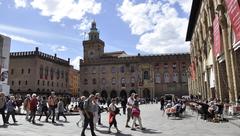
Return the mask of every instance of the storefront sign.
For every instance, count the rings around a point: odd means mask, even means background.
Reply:
[[[214,42],[214,49],[213,47],[214,51],[214,56],[217,57],[220,55],[221,51],[221,37],[220,30],[219,19],[217,15],[216,15],[213,22],[213,28]]]
[[[234,36],[234,42],[233,46],[240,45],[240,8],[238,0],[225,0],[226,5],[227,7],[227,11],[229,18],[230,18],[232,27],[234,34],[235,38]]]

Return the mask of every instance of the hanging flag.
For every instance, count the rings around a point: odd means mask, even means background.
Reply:
[[[227,12],[230,19],[232,28],[234,33],[234,41],[233,46],[235,46],[240,45],[240,4],[238,0],[225,0],[225,3],[227,8]]]

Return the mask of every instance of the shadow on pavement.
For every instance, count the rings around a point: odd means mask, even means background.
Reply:
[[[8,128],[8,125],[0,125],[0,128]]]
[[[151,129],[144,129],[146,130],[141,130],[142,133],[155,134],[161,134],[163,132],[158,132],[157,130]]]
[[[54,126],[64,126],[64,124],[58,123],[53,123]]]
[[[43,126],[43,124],[39,123],[35,123],[32,125],[39,126]]]

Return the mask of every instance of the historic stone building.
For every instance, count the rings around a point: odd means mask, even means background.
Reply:
[[[239,6],[240,4],[239,0],[193,0],[188,29],[186,40],[191,42],[191,78],[189,78],[189,93],[194,95],[198,95],[202,97],[202,99],[216,98],[220,98],[220,100],[224,101],[236,102],[240,94],[240,85],[238,82],[240,79],[240,35],[240,10]]]
[[[72,67],[70,64],[70,59],[66,60],[61,59],[56,56],[57,55],[53,56],[40,52],[37,46],[35,51],[23,52],[14,52],[10,53],[10,57],[9,76],[10,93],[24,95],[28,93],[36,93],[42,95],[46,95],[51,93],[51,91],[55,91],[57,95],[71,95],[69,81],[69,72]]]
[[[99,33],[96,27],[96,23],[92,22],[91,29],[89,33],[89,39],[84,41],[83,42],[84,55],[84,59],[80,61],[80,73],[81,77],[80,82],[80,89],[81,95],[87,95],[98,92],[105,98],[112,97],[127,97],[129,93],[134,92],[138,93],[142,97],[149,98],[158,97],[162,95],[170,93],[175,94],[179,96],[188,94],[187,74],[188,66],[190,62],[190,56],[188,53],[176,54],[167,54],[147,56],[143,56],[139,54],[136,56],[130,56],[123,51],[109,52],[108,53],[104,52],[104,48],[105,44],[99,37]]]
[[[80,71],[73,68],[73,67],[72,65],[69,71],[69,88],[72,95],[73,96],[75,97],[79,95],[80,88],[79,84],[80,80]]]

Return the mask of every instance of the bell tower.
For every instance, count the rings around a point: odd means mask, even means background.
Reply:
[[[100,59],[100,58],[104,53],[104,48],[105,44],[99,37],[99,33],[96,26],[96,22],[94,20],[91,24],[90,32],[88,34],[88,40],[84,40],[83,42],[84,54],[84,61],[89,61],[95,59]]]

